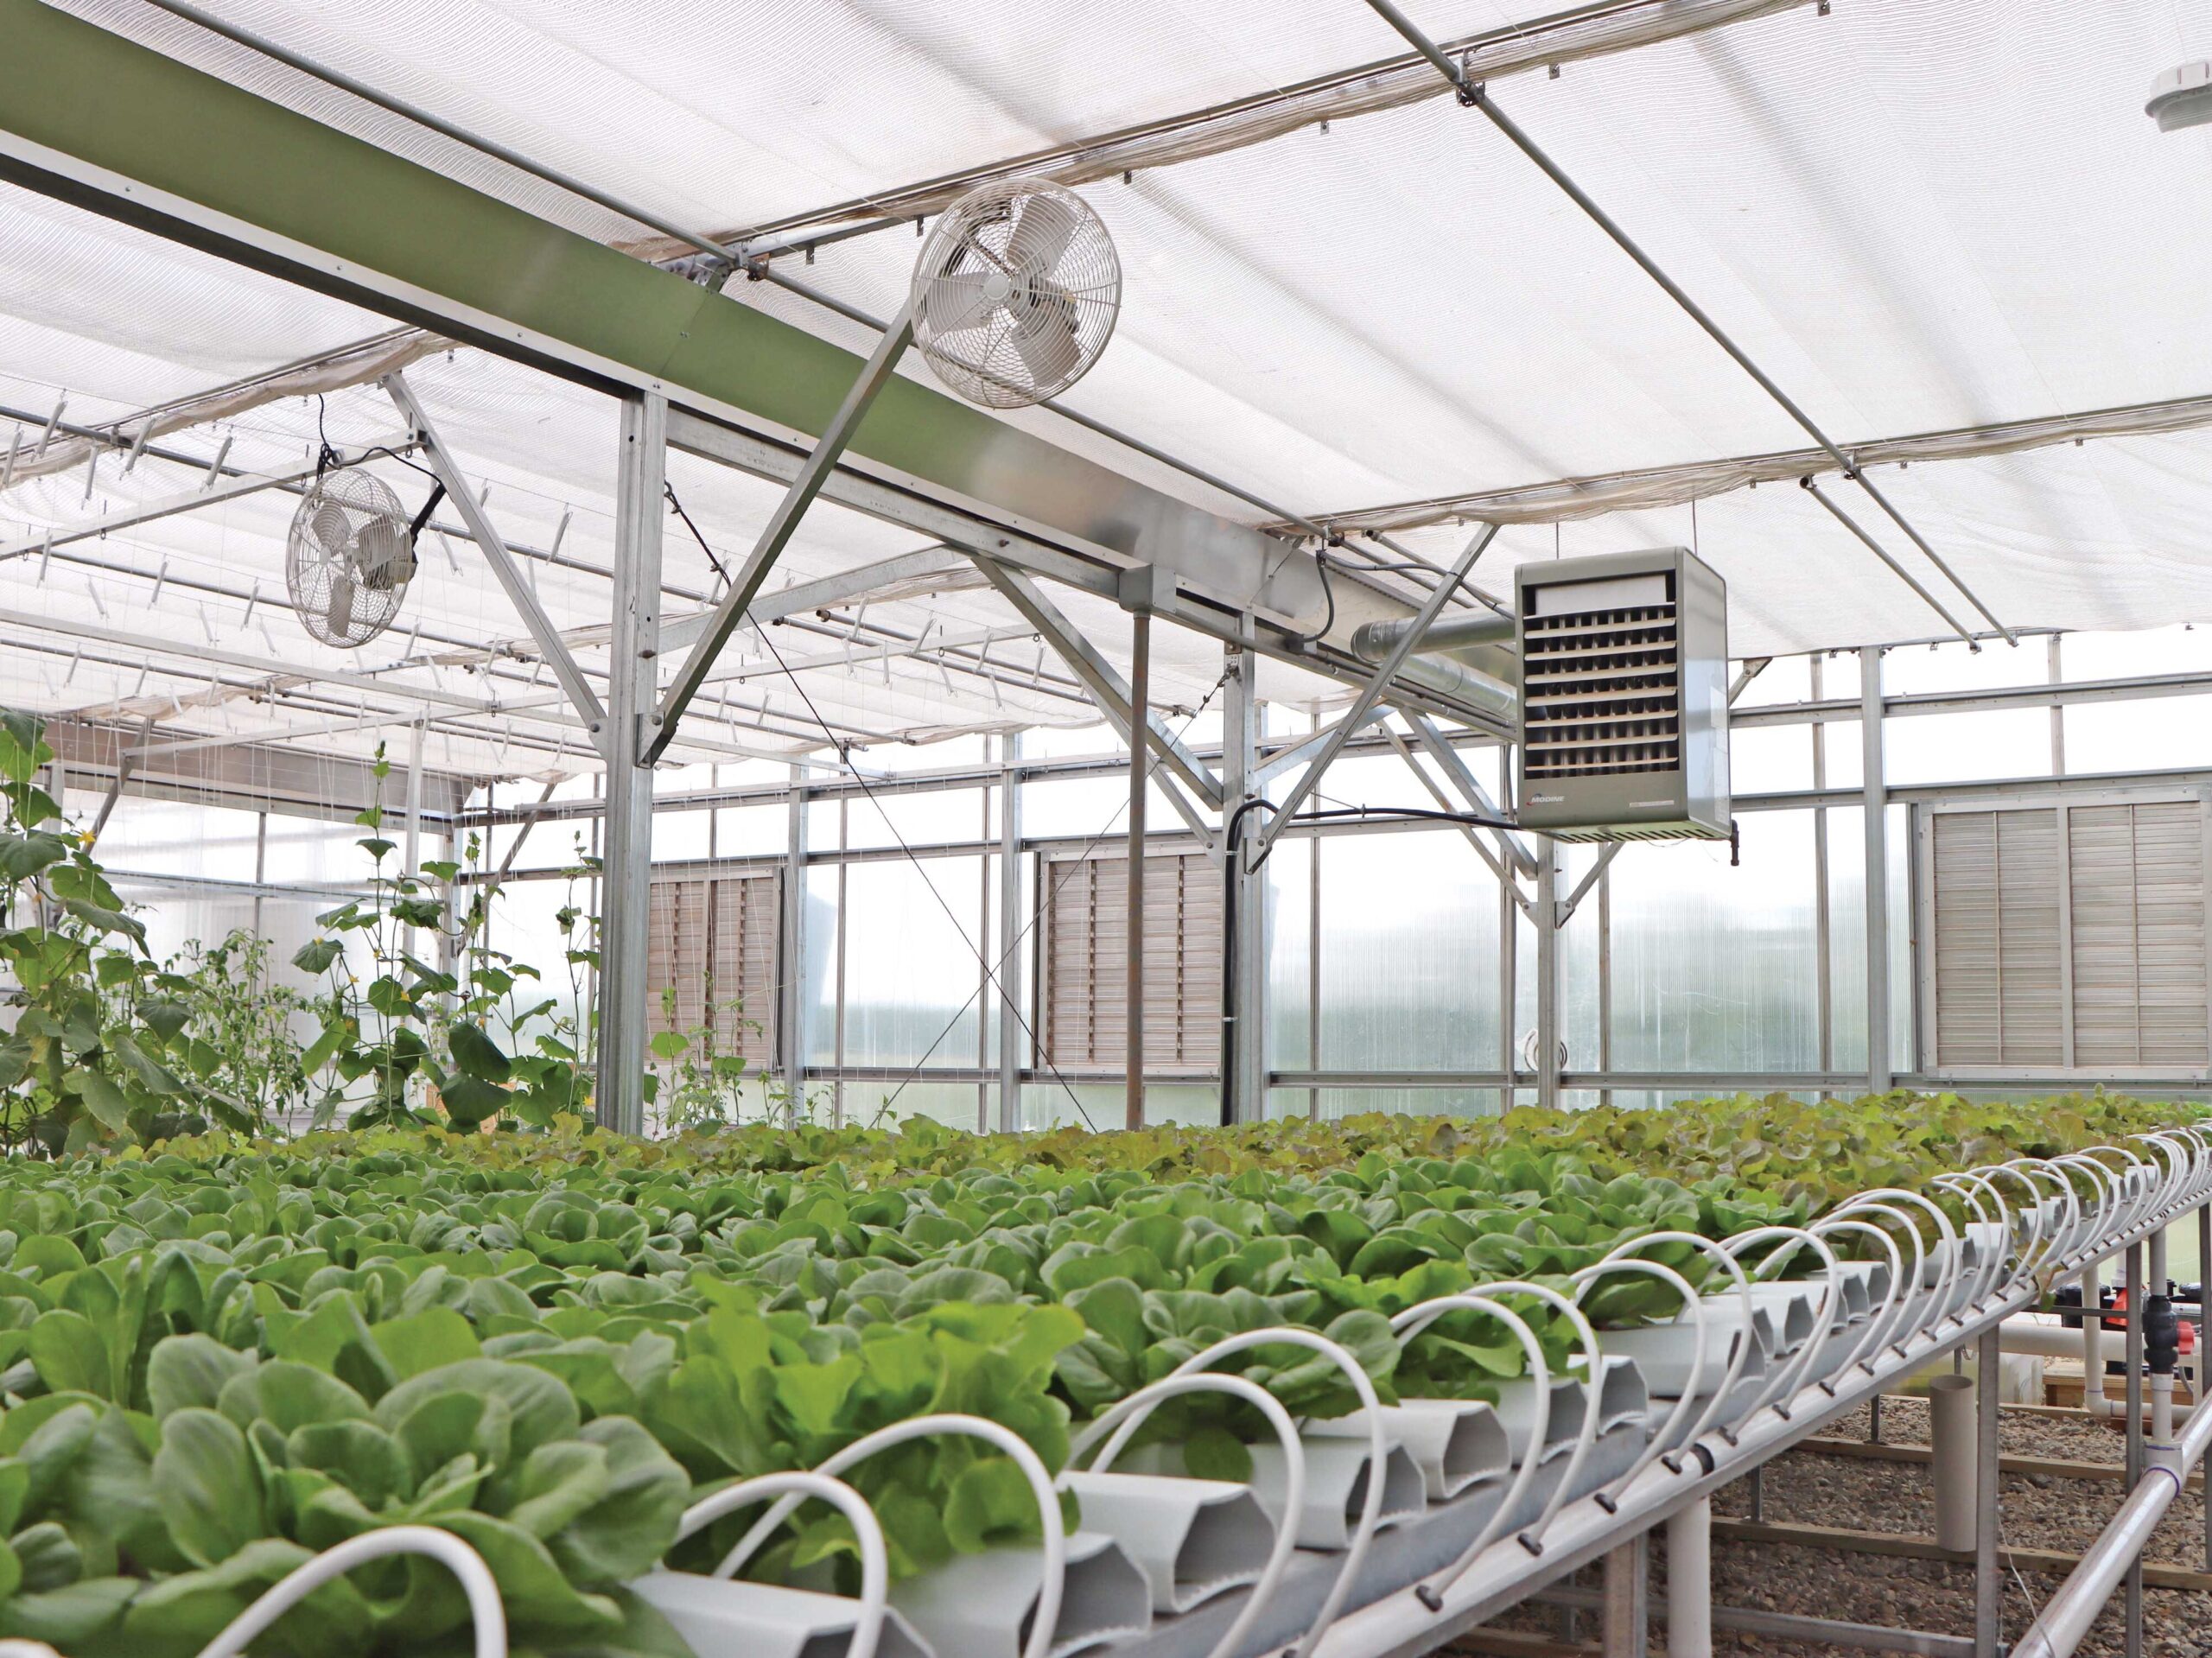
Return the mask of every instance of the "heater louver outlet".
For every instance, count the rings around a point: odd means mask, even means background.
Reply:
[[[1527,565],[1516,575],[1522,679],[1519,738],[1520,819],[1525,825],[1567,839],[1726,837],[1729,812],[1726,729],[1726,592],[1721,579],[1684,549],[1670,549]]]

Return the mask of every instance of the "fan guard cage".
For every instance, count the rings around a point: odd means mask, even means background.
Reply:
[[[308,633],[324,644],[346,649],[357,648],[380,634],[397,616],[415,568],[408,519],[394,491],[373,475],[355,470],[334,470],[323,474],[303,497],[292,519],[287,545],[286,581],[289,599]]]
[[[911,296],[915,344],[940,380],[963,398],[988,408],[1027,407],[1056,395],[1083,377],[1108,344],[1118,315],[1122,274],[1114,245],[1101,219],[1082,198],[1051,181],[1020,176],[982,187],[957,200],[940,217],[917,261]]]

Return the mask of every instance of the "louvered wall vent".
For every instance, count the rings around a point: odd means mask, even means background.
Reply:
[[[1567,840],[1726,838],[1730,812],[1726,726],[1727,656],[1725,582],[1687,549],[1678,548],[1524,564],[1516,572],[1522,683],[1518,754],[1520,822]]]

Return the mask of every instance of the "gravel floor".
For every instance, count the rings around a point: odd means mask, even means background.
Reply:
[[[1973,1633],[1974,1604],[1972,1567],[1796,1547],[1717,1541],[1713,1553],[1715,1603],[1957,1635]],[[1800,1451],[1766,1465],[1764,1516],[1770,1521],[1929,1536],[1935,1527],[1929,1471],[1926,1464],[1875,1462]],[[2119,1482],[2008,1474],[2001,1480],[2003,1540],[2010,1546],[2078,1553],[2100,1532],[2121,1498]],[[2120,1464],[2125,1452],[2120,1435],[2100,1426],[2007,1412],[2000,1420],[2000,1441],[2006,1455]],[[2152,1589],[2145,1592],[2145,1658],[2212,1658],[2212,1593]],[[2196,1568],[2203,1566],[2204,1510],[2202,1497],[2192,1490],[2170,1509],[2147,1553],[2151,1560]],[[2022,1581],[2007,1572],[2002,1616],[2005,1637],[2016,1638],[2060,1579],[2029,1572]],[[1834,1658],[1842,1648],[1717,1632],[1715,1654],[1774,1658]],[[1918,1401],[1890,1398],[1884,1404],[1884,1439],[1897,1444],[1927,1443],[1927,1407]],[[2079,1650],[2095,1658],[2120,1658],[2121,1607],[2117,1596]],[[1524,1607],[1498,1622],[1499,1626],[1559,1637],[1562,1626],[1557,1608]],[[1749,1510],[1749,1485],[1740,1481],[1715,1496],[1716,1515],[1745,1517]],[[1863,1410],[1823,1430],[1823,1438],[1865,1438]],[[1664,1593],[1664,1540],[1654,1538],[1654,1598]],[[1598,1639],[1594,1614],[1585,1614],[1577,1635],[1585,1644]],[[1578,1585],[1596,1589],[1601,1579],[1594,1568],[1577,1578]],[[1655,1619],[1653,1652],[1663,1653],[1663,1623]]]

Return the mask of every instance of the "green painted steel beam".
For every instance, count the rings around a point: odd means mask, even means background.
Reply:
[[[861,367],[861,358],[795,327],[35,0],[0,0],[0,178],[597,387],[659,389],[676,406],[773,436],[818,435]],[[1316,615],[1326,602],[1313,560],[1248,527],[1198,509],[1005,423],[956,398],[902,377],[884,391],[849,448],[864,470],[986,507],[1014,522],[1176,572],[1223,599],[1292,619]]]

